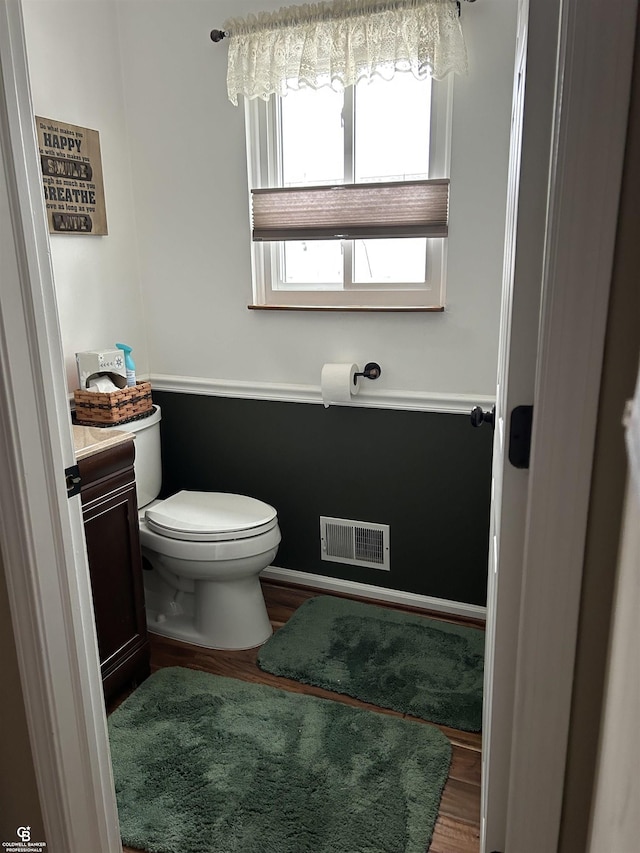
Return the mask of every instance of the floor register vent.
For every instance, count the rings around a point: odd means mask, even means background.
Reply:
[[[389,525],[370,523],[338,518],[320,517],[321,552],[323,560],[338,562],[390,571]]]

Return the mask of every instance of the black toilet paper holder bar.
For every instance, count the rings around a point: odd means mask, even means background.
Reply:
[[[365,365],[363,372],[354,373],[353,380],[354,385],[357,384],[357,378],[361,376],[373,380],[377,379],[381,374],[381,369],[380,365],[374,362],[370,362]]]

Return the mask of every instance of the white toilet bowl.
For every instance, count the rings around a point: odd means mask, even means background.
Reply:
[[[281,538],[275,508],[250,497],[223,493],[182,491],[164,500],[152,503],[140,513],[140,539],[143,553],[154,570],[145,572],[145,593],[148,628],[151,632],[208,648],[225,649],[252,648],[265,642],[272,633],[258,575],[274,559]]]

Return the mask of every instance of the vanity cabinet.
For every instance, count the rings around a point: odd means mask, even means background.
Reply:
[[[150,674],[150,649],[147,635],[134,473],[134,440],[126,440],[77,460],[81,478],[81,498],[103,686],[106,701],[131,684],[139,683]]]

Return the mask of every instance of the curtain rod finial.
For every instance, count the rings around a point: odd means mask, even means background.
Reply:
[[[227,31],[222,30],[218,29],[213,29],[210,34],[210,37],[212,41],[217,43],[229,35]]]

